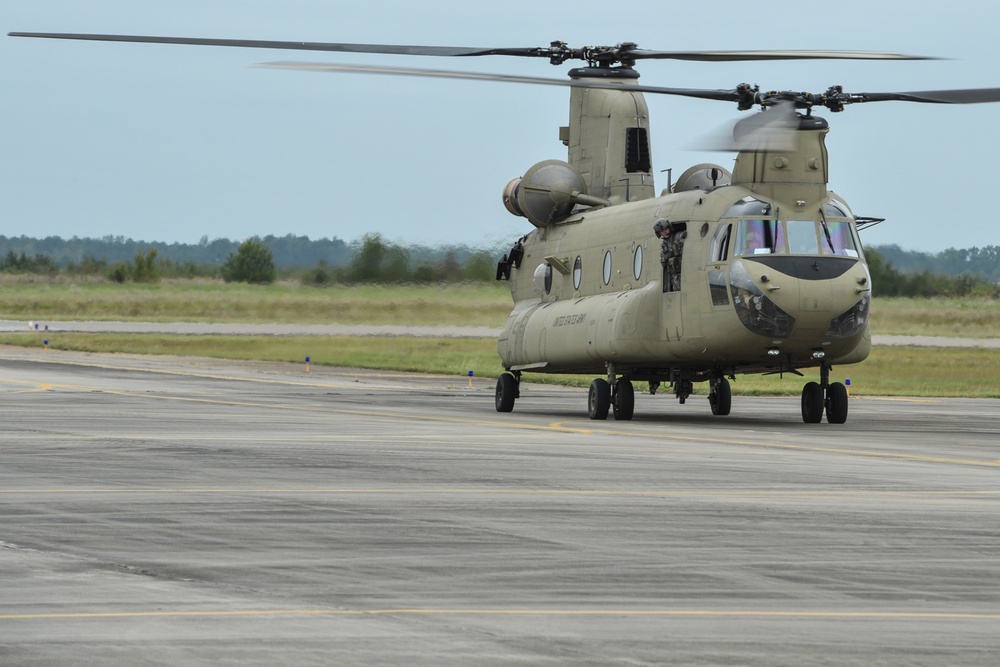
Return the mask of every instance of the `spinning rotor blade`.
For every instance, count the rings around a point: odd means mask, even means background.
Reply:
[[[984,88],[982,89],[962,89],[931,91],[921,91],[890,93],[861,93],[849,95],[852,99],[848,103],[857,103],[881,101],[905,101],[925,103],[956,104],[968,104],[1000,102],[1000,88]]]
[[[794,104],[788,101],[780,101],[750,116],[726,124],[721,128],[698,140],[692,148],[696,150],[719,151],[751,151],[756,152],[773,151],[790,152],[796,149],[795,133],[799,128],[803,117],[796,112]]]
[[[667,59],[709,62],[756,61],[794,60],[835,59],[867,60],[934,60],[938,58],[886,52],[839,50],[757,50],[735,51],[652,51],[640,49],[633,49],[628,51],[629,56],[635,59]]]
[[[536,53],[537,49],[524,49],[418,46],[312,42],[199,38],[98,34],[10,32],[8,36],[56,39],[170,44],[254,48],[360,53],[407,55],[450,56],[509,55],[528,56],[549,55]]]
[[[279,61],[275,62],[261,63],[255,66],[265,68],[335,73],[357,73],[457,79],[572,87],[599,88],[681,96],[724,101],[738,101],[739,93],[735,90],[721,90],[674,88],[651,86],[632,83],[618,83],[606,80],[589,79],[561,79],[442,70],[320,63]]]
[[[823,93],[814,93],[790,91],[778,91],[760,92],[758,88],[743,84],[738,88],[743,94],[740,101],[740,109],[746,109],[756,105],[768,106],[780,102],[791,102],[799,109],[809,109],[814,106],[823,106],[835,112],[843,111],[846,105],[858,103],[889,101],[903,101],[923,103],[952,104],[968,104],[1000,102],[1000,88],[960,89],[928,91],[858,93],[844,93],[842,86],[833,86]]]
[[[626,42],[613,46],[572,48],[562,42],[552,42],[549,46],[532,48],[423,46],[199,38],[100,34],[10,32],[9,36],[59,39],[150,43],[403,55],[458,57],[496,55],[549,58],[550,63],[557,65],[572,59],[584,60],[592,67],[608,68],[619,63],[627,69],[639,59],[667,59],[717,62],[732,61],[825,59],[884,60],[927,60],[935,58],[874,51],[793,50],[701,51],[658,51],[639,49],[635,43]],[[708,90],[656,87],[602,80],[589,77],[567,80],[401,68],[282,62],[263,64],[267,67],[334,72],[351,72],[514,82],[547,85],[623,89],[652,93],[737,102],[741,110],[762,106],[772,106],[781,101],[791,101],[799,110],[818,105],[841,112],[847,104],[881,101],[902,101],[953,104],[1000,102],[1000,88],[886,93],[844,93],[840,87],[832,87],[825,93],[814,94],[790,91],[759,92],[759,88],[742,84],[733,90]]]
[[[657,51],[638,49],[635,43],[628,42],[613,46],[593,46],[573,48],[558,40],[545,47],[524,48],[492,47],[458,47],[411,45],[393,45],[228,39],[99,34],[10,32],[8,36],[56,39],[128,42],[299,50],[356,53],[459,57],[497,55],[548,58],[554,66],[570,60],[584,60],[593,65],[632,64],[639,59],[666,59],[715,62],[732,61],[821,59],[863,59],[917,60],[930,59],[921,56],[869,51],[795,50],[791,51],[763,50],[737,51]]]

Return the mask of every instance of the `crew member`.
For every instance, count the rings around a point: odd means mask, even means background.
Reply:
[[[686,231],[680,230],[675,231],[672,223],[665,219],[659,219],[654,224],[654,232],[661,240],[661,263],[664,268],[664,291],[679,291],[681,278],[681,261],[684,242],[686,238]]]

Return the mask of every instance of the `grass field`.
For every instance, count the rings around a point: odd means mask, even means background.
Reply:
[[[274,322],[364,324],[459,325],[501,327],[513,303],[505,283],[468,284],[441,286],[339,286],[320,288],[304,287],[294,283],[258,286],[204,280],[168,281],[153,285],[115,284],[107,282],[32,281],[19,277],[4,276],[0,281],[0,318],[30,321],[59,320],[106,320],[268,323]],[[1000,337],[1000,301],[989,299],[950,299],[876,298],[872,307],[873,330],[883,334],[950,336],[981,338]]]
[[[314,324],[333,322],[343,324],[369,324],[452,325],[501,327],[511,307],[511,298],[506,284],[493,283],[438,286],[337,286],[321,288],[306,287],[293,283],[263,286],[198,280],[194,281],[169,281],[148,285],[136,284],[0,281],[0,318],[30,321],[59,320],[108,320],[266,323],[279,322]]]
[[[126,285],[0,281],[0,318],[26,321],[97,320],[382,324],[502,326],[512,303],[505,285],[307,288],[296,285],[255,286],[187,281],[144,286]],[[307,355],[313,364],[440,373],[464,376],[472,369],[477,377],[494,377],[502,371],[494,340],[439,338],[334,337],[253,337],[86,334],[49,335],[51,349],[303,362]],[[1000,398],[1000,350],[879,347],[863,364],[834,369],[835,380],[851,379],[853,395],[962,396]],[[875,299],[872,310],[873,329],[882,334],[929,335],[987,338],[1000,336],[1000,302],[982,299]],[[741,377],[732,385],[735,394],[798,394],[808,377]],[[0,344],[41,348],[42,338],[35,333],[0,334]],[[531,379],[586,385],[592,378],[530,375]]]

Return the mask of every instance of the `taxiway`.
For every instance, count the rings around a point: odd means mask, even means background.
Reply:
[[[802,424],[797,398],[734,398],[733,415],[713,418],[703,396],[679,405],[670,395],[637,395],[635,420],[596,422],[586,419],[586,390],[526,385],[512,414],[493,411],[493,381],[380,372],[206,360],[4,349],[0,363],[0,574],[0,663],[21,665],[85,664],[474,664],[985,665],[1000,661],[1000,401],[853,397],[847,425]]]

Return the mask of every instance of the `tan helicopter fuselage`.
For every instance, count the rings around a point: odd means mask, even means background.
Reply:
[[[781,148],[759,147],[739,152],[730,184],[668,193],[610,205],[580,209],[553,221],[533,220],[537,228],[520,241],[520,260],[508,269],[514,307],[498,339],[498,351],[507,370],[560,373],[614,374],[638,380],[706,379],[724,374],[788,371],[814,366],[853,363],[866,359],[870,349],[870,278],[852,216],[845,203],[827,190],[826,123],[810,116],[795,134],[795,146]],[[678,281],[669,281],[661,261],[661,240],[653,234],[656,220],[669,220],[675,232],[685,234]],[[605,184],[588,182],[584,187],[611,201],[631,195],[614,173],[603,175]],[[756,249],[744,247],[760,229],[769,235],[766,244],[758,240]]]
[[[719,259],[713,255],[713,241],[721,229],[736,227],[740,219],[720,217],[736,202],[753,193],[736,185],[709,192],[685,192],[623,206],[597,210],[531,233],[539,237],[526,245],[520,269],[513,272],[510,283],[515,304],[497,344],[505,366],[514,370],[567,373],[604,374],[608,363],[615,364],[618,372],[644,376],[645,372],[680,366],[705,371],[715,368],[748,372],[801,368],[820,364],[814,355],[821,350],[829,364],[861,362],[868,354],[871,338],[867,324],[848,337],[827,337],[833,319],[851,310],[867,291],[868,273],[862,258],[800,255],[752,255]],[[758,334],[743,325],[734,304],[731,278],[734,265],[741,266],[774,304],[796,320],[788,336],[781,337]],[[665,213],[686,226],[679,291],[664,292],[659,239],[652,235],[652,222]],[[847,263],[848,269],[834,277],[815,279],[790,275],[762,262],[774,258],[796,261],[807,271],[815,271],[810,263]]]

